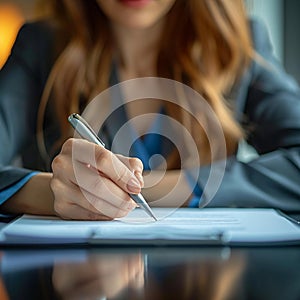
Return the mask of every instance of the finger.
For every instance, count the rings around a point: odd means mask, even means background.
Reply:
[[[60,218],[68,220],[100,220],[104,221],[111,220],[113,219],[105,215],[99,213],[95,213],[82,207],[75,204],[70,204],[72,205],[68,205],[68,209],[67,210],[61,209],[55,209],[56,212]]]
[[[86,220],[111,220],[112,218],[108,216],[103,214],[100,212],[90,204],[83,201],[75,201],[79,203],[79,205],[73,202],[76,197],[84,197],[80,193],[76,193],[76,195],[72,195],[74,190],[70,190],[65,197],[62,192],[55,200],[54,205],[54,209],[57,215],[63,219]],[[83,202],[86,205],[82,205]],[[65,189],[66,191],[69,189]]]
[[[87,191],[81,190],[83,194],[85,199],[82,204],[85,205],[88,203],[101,213],[114,219],[115,218],[121,218],[125,216],[137,206],[135,202],[131,199],[129,201],[125,201],[121,202],[124,203],[121,207],[115,206],[111,203],[102,198],[96,196],[92,194]]]
[[[139,181],[136,177],[126,165],[115,155],[110,151],[102,147],[81,139],[70,139],[66,142],[65,142],[63,151],[67,151],[68,153],[72,153],[72,158],[82,163],[87,165],[89,164],[95,168],[109,178],[125,191],[129,193],[139,193],[141,190],[141,186]]]
[[[52,164],[53,173],[53,177],[59,179],[59,181],[63,181],[66,185],[77,186],[93,195],[95,197],[88,197],[91,199],[90,203],[99,210],[99,206],[97,202],[98,198],[100,198],[110,203],[117,208],[128,210],[128,208],[132,210],[135,206],[135,204],[129,196],[127,192],[125,192],[119,187],[109,179],[102,176],[99,171],[94,168],[83,164],[76,161],[72,162],[70,155],[58,155],[54,160]],[[131,208],[127,207],[131,206]],[[102,211],[100,207],[100,211]]]
[[[97,269],[97,265],[99,260],[92,260],[88,259],[81,262],[62,262],[60,261],[54,265],[52,274],[52,278],[53,284],[57,290],[63,293],[67,292],[69,290],[74,290],[74,287],[78,286],[84,282],[91,280],[92,278],[96,278],[100,275]]]
[[[142,269],[139,269],[135,277],[131,282],[131,285],[134,289],[139,290],[143,288],[145,284],[144,271],[143,267]]]
[[[123,208],[117,207],[108,202],[85,191],[81,188],[74,184],[70,185],[56,179],[53,179],[51,183],[51,187],[54,191],[55,197],[54,208],[58,215],[63,218],[68,219],[78,219],[101,220],[107,220],[115,218],[120,218],[126,216],[137,205],[132,201],[125,201],[126,205]]]
[[[97,281],[99,274],[95,273],[92,266],[85,264],[77,264],[79,265],[70,264],[62,265],[60,264],[55,266],[53,271],[52,278],[53,284],[57,292],[61,297],[63,299],[102,299],[101,297],[105,298],[103,293],[101,293],[101,285],[100,288]],[[89,270],[89,272],[84,272]]]
[[[128,279],[127,277],[128,282],[128,286],[129,286],[135,289],[139,289],[143,284],[143,282],[141,282],[141,274],[143,277],[144,273],[143,271],[144,269],[143,264],[144,264],[143,260],[140,254],[133,254],[127,256],[127,264],[126,269],[127,267],[127,273]]]
[[[109,203],[112,205],[114,210],[120,209],[126,211],[126,214],[131,210],[136,207],[135,203],[130,197],[127,192],[124,191],[108,178],[104,177],[95,169],[81,163],[76,162],[73,168],[71,164],[68,164],[63,168],[64,174],[69,174],[68,178],[62,178],[67,185],[69,181],[73,184],[79,187],[86,198],[90,203],[102,213],[106,214],[105,208],[110,209]],[[115,215],[119,216],[121,214],[115,213],[110,217],[114,217]],[[103,203],[104,200],[108,203]],[[61,172],[61,168],[60,170],[57,172]]]
[[[141,160],[137,158],[132,157],[128,157],[118,154],[115,155],[130,169],[130,170],[136,177],[139,180],[141,187],[144,187],[143,172],[143,164]]]
[[[108,272],[101,272],[95,273],[93,269],[92,273],[89,273],[85,278],[78,272],[76,276],[74,275],[72,276],[72,280],[66,284],[63,285],[59,284],[58,287],[60,288],[59,292],[67,299],[97,299],[100,297],[105,295],[108,299],[109,298],[116,296],[122,288],[126,287],[127,282],[123,280],[119,280],[120,277],[124,278],[123,273],[123,265],[118,265],[118,267]],[[66,274],[66,277],[70,277],[70,274]],[[115,284],[110,284],[113,282]]]

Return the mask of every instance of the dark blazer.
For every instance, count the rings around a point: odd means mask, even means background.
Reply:
[[[202,199],[212,199],[208,205],[226,207],[270,207],[279,208],[286,211],[300,211],[300,95],[299,88],[295,81],[285,73],[274,57],[266,28],[259,21],[250,21],[255,49],[264,59],[272,64],[275,68],[266,68],[254,61],[233,90],[236,118],[245,126],[249,126],[254,129],[246,141],[255,148],[259,155],[256,159],[249,162],[240,162],[235,155],[227,160],[225,172],[218,190],[212,181],[208,187],[206,184],[211,166],[201,167],[200,174],[197,179],[201,187],[205,187]],[[0,191],[9,187],[17,182],[32,170],[44,170],[48,168],[41,158],[37,147],[35,131],[38,107],[43,89],[55,57],[53,46],[54,31],[44,22],[26,24],[21,28],[9,59],[0,72]],[[50,147],[59,135],[59,129],[51,108],[47,110],[45,126],[45,136],[46,146]],[[21,156],[23,161],[23,168],[13,167],[13,161],[17,156]],[[223,162],[217,162],[212,165],[217,169]],[[116,76],[112,75],[112,84],[116,80]]]

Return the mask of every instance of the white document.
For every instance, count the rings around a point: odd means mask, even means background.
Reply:
[[[155,222],[140,209],[134,209],[127,217],[110,221],[70,221],[57,218],[25,215],[5,227],[2,231],[2,243],[17,244],[87,244],[128,245],[132,244],[139,245],[154,245],[229,244],[250,244],[287,244],[300,243],[300,226],[290,221],[273,209],[224,208],[220,209],[212,208],[199,209],[195,208],[181,208],[177,209],[155,208],[152,210],[159,220]]]

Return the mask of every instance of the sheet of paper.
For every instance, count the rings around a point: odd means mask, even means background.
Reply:
[[[113,244],[155,244],[159,243],[170,244],[198,244],[205,243],[235,244],[286,243],[300,243],[300,227],[285,218],[272,209],[231,209],[227,208],[221,209],[210,208],[198,209],[181,208],[176,210],[172,209],[154,208],[154,212],[160,221],[155,222],[140,209],[136,209],[124,218],[112,221],[67,221],[49,217],[38,217],[26,215],[4,228],[3,233],[7,241],[18,243],[50,243],[54,244],[77,243]]]

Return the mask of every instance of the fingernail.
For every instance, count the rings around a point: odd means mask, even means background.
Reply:
[[[127,184],[127,187],[130,192],[136,192],[138,193],[140,191],[141,187],[140,182],[135,178],[131,178]]]

